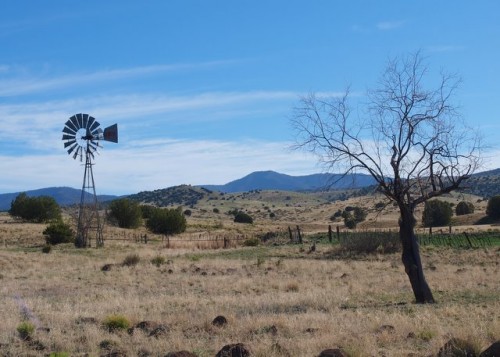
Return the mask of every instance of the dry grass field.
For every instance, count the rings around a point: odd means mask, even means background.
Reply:
[[[42,253],[44,225],[15,222],[5,214],[0,215],[0,356],[48,356],[57,352],[72,356],[164,356],[170,351],[188,350],[201,357],[214,356],[224,345],[240,342],[245,344],[255,356],[317,356],[323,349],[341,347],[351,356],[433,356],[452,336],[466,340],[479,352],[500,338],[500,251],[498,247],[464,250],[430,247],[423,248],[422,257],[427,278],[438,302],[433,305],[412,304],[413,295],[398,254],[360,256],[348,259],[337,253],[338,247],[319,243],[314,252],[308,252],[309,245],[273,245],[211,249],[214,245],[192,242],[167,244],[158,239],[146,244],[134,242],[130,235],[146,234],[144,230],[132,232],[107,226],[105,248],[77,249],[70,245],[56,245],[49,254]],[[196,208],[188,221],[188,231],[178,239],[209,236],[249,237],[263,232],[284,229],[289,225],[301,224],[306,232],[324,230],[336,205],[323,202],[283,205],[277,202],[264,210],[261,203],[249,199],[247,203],[237,203],[258,216],[257,210],[265,211],[255,225],[236,225],[224,215],[211,212],[214,202]],[[153,326],[163,326],[154,333],[148,330],[110,331],[102,325],[112,315],[124,316],[132,326],[147,320]],[[383,216],[371,210],[365,227],[386,228],[396,227],[390,210]],[[36,328],[30,340],[21,340],[17,328],[24,321],[30,321]],[[228,323],[222,327],[213,326],[212,321],[218,315],[226,316]],[[279,220],[267,218],[269,210],[281,212]],[[342,206],[362,201],[344,201]],[[369,207],[379,199],[370,198]]]

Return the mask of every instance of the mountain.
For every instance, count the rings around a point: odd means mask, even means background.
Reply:
[[[473,175],[467,180],[465,182],[462,189],[460,189],[460,192],[464,192],[485,198],[490,198],[493,196],[500,195],[500,168],[498,169],[481,172]]]
[[[29,197],[48,196],[53,197],[59,205],[63,206],[80,203],[81,195],[81,190],[68,187],[52,187],[48,188],[44,188],[35,190],[25,191],[25,192]],[[0,194],[0,211],[6,211],[10,209],[11,203],[21,192],[12,193]],[[98,195],[98,199],[101,203],[115,198],[118,196],[106,195]]]
[[[342,189],[361,188],[375,184],[374,180],[370,175],[360,174],[350,174],[344,176],[340,174],[316,174],[301,176],[292,176],[271,171],[254,172],[242,178],[230,182],[223,185],[202,185],[200,186],[213,191],[218,191],[228,193],[241,192],[245,192],[253,190],[273,190],[296,191],[310,191],[330,189]]]

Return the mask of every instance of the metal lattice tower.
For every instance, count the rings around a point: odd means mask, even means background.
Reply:
[[[94,238],[96,247],[103,246],[104,242],[103,237],[103,221],[100,216],[98,199],[97,198],[93,173],[93,165],[92,161],[95,157],[94,154],[99,146],[99,140],[103,140],[118,143],[118,134],[117,123],[103,130],[99,128],[99,123],[90,115],[81,113],[72,116],[65,124],[62,140],[65,140],[64,146],[67,150],[68,154],[72,154],[75,160],[78,156],[83,163],[83,157],[85,154],[85,167],[78,215],[77,232],[75,245],[78,247],[90,247],[92,238]]]

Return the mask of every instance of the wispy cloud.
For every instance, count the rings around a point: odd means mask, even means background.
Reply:
[[[238,62],[235,60],[221,60],[196,63],[185,63],[144,66],[120,69],[114,69],[91,72],[49,77],[42,75],[28,75],[24,74],[21,78],[7,79],[0,79],[0,97],[5,97],[28,94],[49,90],[71,87],[75,87],[86,84],[96,84],[124,79],[147,76],[151,76],[163,73],[185,71],[202,70],[232,64]]]
[[[378,30],[385,31],[393,30],[402,27],[405,23],[405,21],[401,20],[397,21],[383,21],[376,24],[376,27]]]
[[[146,141],[113,147],[109,146],[95,160],[94,172],[98,193],[106,193],[123,194],[156,189],[181,184],[222,184],[241,177],[253,171],[271,169],[290,174],[306,174],[317,172],[314,158],[301,152],[289,152],[289,142],[241,141],[176,140],[170,139]],[[17,157],[0,155],[4,175],[0,192],[14,192],[50,186],[63,186],[80,187],[83,168],[79,161],[63,154],[57,155],[40,156],[36,155]]]

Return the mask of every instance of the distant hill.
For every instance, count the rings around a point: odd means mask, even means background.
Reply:
[[[25,191],[25,192],[29,197],[48,196],[53,197],[59,205],[64,206],[80,203],[81,195],[81,190],[68,187],[52,187],[48,188],[44,188],[35,190]],[[0,194],[0,211],[6,211],[10,209],[11,203],[21,192],[12,193]],[[118,196],[106,195],[99,195],[98,199],[101,203],[115,198]]]
[[[129,199],[142,203],[149,204],[162,207],[174,205],[175,206],[190,206],[194,205],[199,201],[214,193],[205,188],[187,185],[181,185],[158,190],[141,192],[128,196]]]
[[[489,199],[493,196],[500,195],[500,168],[498,169],[481,172],[473,175],[464,183],[463,187],[460,191],[478,196]]]
[[[200,186],[213,191],[218,191],[227,193],[244,192],[255,190],[272,190],[295,191],[311,191],[331,189],[347,189],[360,188],[373,185],[375,182],[371,176],[363,174],[352,174],[344,176],[339,174],[316,174],[301,176],[292,176],[271,171],[254,172],[240,179],[221,185],[202,185]]]

